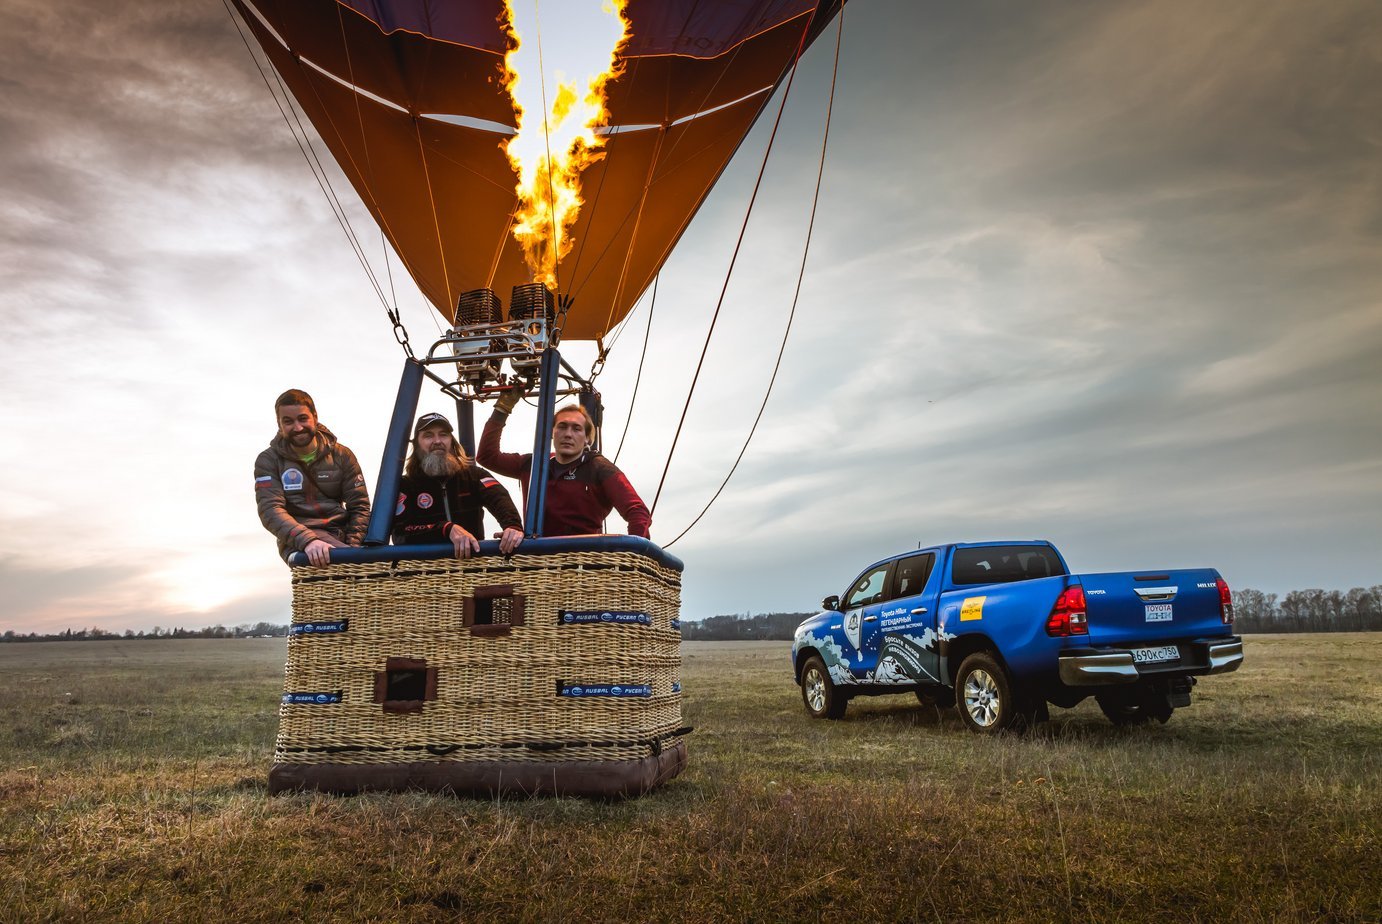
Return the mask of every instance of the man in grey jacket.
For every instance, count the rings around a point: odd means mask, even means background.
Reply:
[[[366,531],[370,509],[367,489],[356,456],[318,422],[314,401],[306,392],[292,388],[279,396],[274,405],[279,432],[255,462],[255,491],[259,516],[265,528],[276,536],[280,555],[286,560],[294,551],[303,551],[313,566],[329,564],[331,548],[360,545]]]

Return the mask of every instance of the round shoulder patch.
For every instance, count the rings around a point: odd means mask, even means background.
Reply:
[[[433,505],[434,501],[431,495],[427,493],[422,493],[418,495],[417,504],[420,509],[428,509]]]

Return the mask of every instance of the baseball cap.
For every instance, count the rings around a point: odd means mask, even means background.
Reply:
[[[452,425],[446,417],[439,413],[427,413],[418,418],[414,430],[414,436],[418,435],[423,430],[430,426],[438,424],[444,427],[449,434],[454,432]]]

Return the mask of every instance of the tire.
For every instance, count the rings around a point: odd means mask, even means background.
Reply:
[[[1149,688],[1139,687],[1133,690],[1101,693],[1096,694],[1096,699],[1102,711],[1112,724],[1122,727],[1146,724],[1153,719],[1162,724],[1166,723],[1174,711],[1167,701],[1166,697]]]
[[[1017,692],[1007,672],[992,655],[984,652],[977,652],[965,658],[956,676],[955,689],[958,710],[962,720],[972,731],[982,734],[996,734],[1008,729],[1025,729],[1037,721],[1039,710],[1031,705]]]
[[[822,659],[816,655],[811,655],[804,664],[800,677],[800,683],[803,702],[809,715],[813,718],[840,719],[845,715],[848,699],[834,684]]]

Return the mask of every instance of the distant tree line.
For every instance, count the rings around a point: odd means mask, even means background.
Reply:
[[[792,640],[796,626],[814,613],[772,613],[755,615],[743,614],[716,615],[697,621],[682,621],[682,639],[687,640],[705,641],[713,640]]]
[[[0,642],[75,641],[96,641],[153,639],[284,637],[288,634],[288,626],[261,622],[251,625],[242,625],[230,628],[220,625],[195,629],[154,627],[150,632],[126,630],[122,633],[112,632],[96,627],[77,629],[67,629],[61,632],[45,634],[31,632],[23,635],[9,629],[0,635]]]
[[[1240,633],[1278,633],[1382,630],[1382,584],[1368,588],[1354,588],[1346,592],[1311,589],[1290,592],[1281,598],[1252,589],[1245,589],[1234,592],[1235,624]]]
[[[1357,631],[1382,631],[1382,584],[1366,588],[1354,588],[1346,592],[1311,589],[1289,592],[1283,597],[1248,588],[1234,592],[1235,628],[1239,633],[1280,633]],[[151,631],[115,633],[95,627],[46,634],[34,633],[22,634],[9,630],[0,635],[0,642],[204,638],[282,637],[288,635],[288,626],[261,622],[229,628],[220,625],[196,629],[154,627]],[[760,614],[724,614],[682,623],[682,638],[694,641],[727,640],[790,640],[801,621],[815,613],[786,612]]]
[[[1354,588],[1346,592],[1311,589],[1291,592],[1282,597],[1252,589],[1234,591],[1235,629],[1240,633],[1284,633],[1382,630],[1382,584],[1367,588]],[[813,613],[718,614],[698,621],[683,621],[682,636],[686,640],[791,640],[798,624]]]

